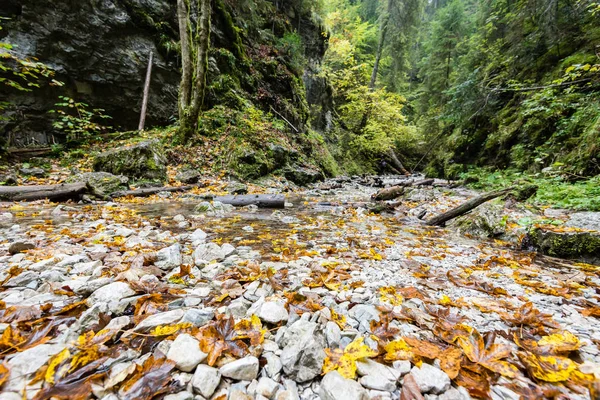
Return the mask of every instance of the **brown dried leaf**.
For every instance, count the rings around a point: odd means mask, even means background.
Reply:
[[[400,396],[400,400],[425,400],[421,393],[420,389],[415,379],[412,375],[413,374],[409,374],[404,378]]]
[[[468,337],[460,336],[457,338],[457,342],[469,360],[503,376],[511,378],[515,378],[518,373],[518,369],[513,365],[508,362],[503,360],[511,355],[512,351],[511,347],[505,345],[493,344],[493,339],[490,343],[486,343],[483,338],[477,330],[473,329]]]
[[[140,366],[138,365],[135,372],[123,384],[121,388],[123,394],[122,397],[123,400],[149,400],[163,393],[167,390],[167,384],[171,379],[170,372],[174,369],[175,365],[173,361],[165,359],[156,359],[152,355]]]
[[[451,347],[444,350],[439,356],[441,369],[452,379],[456,378],[461,368],[461,363],[463,359],[463,354],[461,350],[455,347]]]
[[[208,354],[207,362],[210,366],[214,365],[224,351],[236,357],[240,358],[244,356],[248,353],[248,345],[238,338],[233,317],[221,314],[216,316],[217,320],[212,322],[200,329],[196,336],[200,342],[200,347],[203,352]]]

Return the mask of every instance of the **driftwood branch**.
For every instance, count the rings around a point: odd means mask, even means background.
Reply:
[[[138,129],[139,131],[143,131],[145,126],[145,121],[146,117],[150,86],[152,69],[153,57],[153,52],[151,51],[149,55],[149,58],[147,70],[144,87],[142,104]]]
[[[288,120],[280,113],[275,110],[271,105],[270,107],[271,111],[272,111],[285,121],[296,133],[297,133],[301,132]]]
[[[415,181],[411,180],[407,180],[406,182],[402,182],[397,185],[379,190],[372,196],[372,200],[377,201],[384,201],[391,200],[395,199],[399,197],[403,194],[406,187],[411,186],[430,186],[434,184],[435,180],[433,179],[424,179]]]
[[[238,207],[242,207],[251,205],[255,205],[261,208],[285,208],[285,196],[281,195],[265,194],[258,194],[256,195],[243,195],[217,196],[211,199],[214,201],[218,201],[224,204],[229,204]]]
[[[146,188],[131,190],[120,191],[110,194],[110,197],[114,198],[131,196],[134,197],[145,197],[153,195],[162,192],[181,192],[190,190],[199,185],[186,185],[188,186],[170,187],[158,187]]]
[[[463,215],[482,204],[486,202],[509,193],[516,189],[516,186],[489,192],[471,199],[457,207],[436,216],[426,221],[426,224],[432,226],[442,226],[445,222]]]

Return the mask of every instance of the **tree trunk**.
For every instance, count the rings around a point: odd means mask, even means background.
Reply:
[[[425,224],[432,226],[442,226],[445,222],[463,215],[482,204],[486,202],[509,193],[515,190],[515,186],[503,189],[489,192],[477,197],[471,199],[457,207],[454,208],[444,213],[438,215],[428,220]]]
[[[387,34],[390,17],[391,8],[393,4],[393,0],[388,0],[387,11],[386,15],[383,18],[380,29],[380,35],[376,55],[375,61],[369,85],[369,89],[374,90],[376,83],[379,67]]]
[[[182,65],[182,73],[179,91],[179,102],[178,107],[180,120],[184,119],[185,110],[190,104],[192,81],[192,77],[193,63],[192,63],[189,19],[189,0],[177,0],[179,29],[181,49]]]
[[[182,142],[187,142],[196,131],[200,113],[204,100],[206,85],[206,77],[208,69],[208,55],[210,39],[211,0],[200,0],[200,8],[198,28],[193,41],[196,58],[193,60],[188,25],[190,20],[188,4],[186,0],[178,0],[178,15],[181,41],[182,45],[182,62],[183,68],[180,89],[180,138]],[[187,46],[187,49],[184,56],[184,50]]]
[[[390,149],[387,154],[389,158],[391,163],[395,168],[396,169],[400,171],[404,174],[406,175],[410,175],[410,174],[404,167],[396,155],[394,150]]]
[[[153,52],[151,51],[149,56],[149,60],[148,64],[146,77],[144,86],[142,106],[141,108],[140,119],[138,129],[139,131],[143,131],[145,126],[145,122],[147,110],[147,106],[149,97],[149,92],[151,79],[153,56]]]

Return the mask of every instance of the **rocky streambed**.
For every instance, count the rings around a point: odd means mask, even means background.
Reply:
[[[197,206],[200,200],[185,194],[86,205],[4,204],[0,213],[0,265],[2,285],[0,309],[0,399],[36,398],[164,399],[389,399],[550,398],[589,399],[597,396],[600,373],[600,303],[598,266],[537,255],[518,246],[533,219],[545,230],[582,232],[584,228],[566,226],[571,217],[552,217],[519,206],[489,205],[443,229],[425,226],[417,216],[447,210],[474,194],[463,189],[421,188],[408,193],[395,213],[377,215],[369,212],[365,204],[375,189],[349,181],[324,185],[289,198],[285,210],[237,209],[217,204]]]

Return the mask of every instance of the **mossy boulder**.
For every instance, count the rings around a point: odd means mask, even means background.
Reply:
[[[179,181],[183,183],[189,184],[193,184],[198,183],[202,176],[202,174],[198,171],[194,169],[184,169],[177,174],[175,178]]]
[[[458,218],[452,222],[452,225],[457,227],[459,232],[462,234],[481,239],[498,237],[504,234],[506,230],[506,222],[504,217],[503,206],[499,204],[489,203],[491,204],[485,204],[477,208],[471,213]]]
[[[93,163],[93,167],[95,171],[107,172],[117,175],[124,175],[128,177],[140,180],[161,181],[167,181],[167,170],[166,166],[167,160],[163,152],[162,145],[156,140],[142,142],[132,145],[121,147],[104,152],[96,156]]]
[[[324,180],[325,177],[321,171],[295,165],[288,168],[284,171],[285,178],[291,181],[300,186],[306,186],[313,183]]]
[[[84,182],[86,183],[97,191],[101,192],[107,195],[119,191],[129,189],[128,183],[130,179],[122,175],[117,176],[106,172],[88,172],[86,173],[80,173],[70,177],[65,181],[68,183]]]
[[[537,227],[531,229],[523,240],[522,247],[526,249],[534,249],[544,254],[555,257],[571,259],[577,259],[586,262],[596,264],[600,263],[600,232],[594,231],[569,231],[549,230]]]

